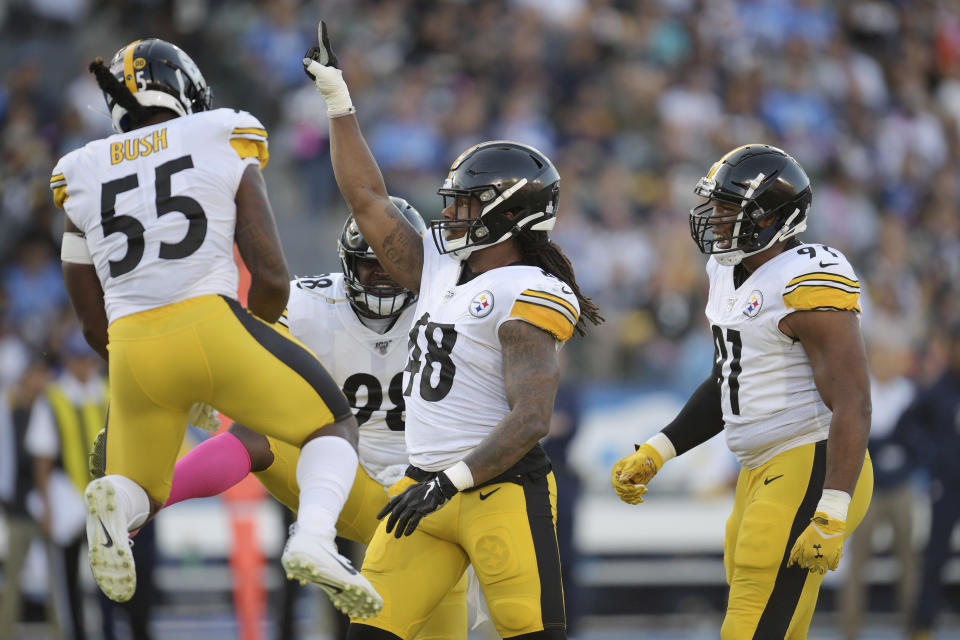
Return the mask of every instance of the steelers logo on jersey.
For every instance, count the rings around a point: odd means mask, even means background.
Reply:
[[[469,306],[469,310],[472,315],[478,318],[486,317],[493,310],[494,298],[492,293],[488,290],[484,290],[473,298]]]
[[[763,304],[763,297],[762,292],[758,290],[753,290],[750,295],[747,303],[743,311],[743,314],[748,317],[755,317],[759,312]]]

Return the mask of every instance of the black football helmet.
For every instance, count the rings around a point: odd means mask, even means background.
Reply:
[[[168,109],[181,116],[210,109],[212,102],[212,91],[197,66],[189,56],[177,46],[163,40],[152,38],[133,42],[120,49],[110,62],[109,69],[120,82],[124,83],[139,103],[145,107],[156,107]],[[111,114],[114,130],[119,133],[128,131],[132,128],[126,109],[120,106],[106,91],[104,95]]]
[[[377,257],[368,243],[363,237],[352,214],[345,223],[338,242],[338,253],[343,270],[345,290],[350,303],[358,314],[374,318],[388,318],[395,317],[416,300],[417,296],[408,289],[396,283],[388,287],[382,284],[366,285],[361,282],[356,264],[361,260],[378,261]],[[391,200],[415,230],[422,236],[426,229],[426,225],[420,213],[403,198],[391,196]]]
[[[434,220],[430,224],[434,242],[441,253],[452,253],[456,258],[464,259],[475,249],[494,245],[504,241],[522,229],[549,231],[555,226],[560,176],[551,161],[537,149],[517,142],[498,140],[478,144],[465,151],[454,162],[438,193],[444,198],[444,207],[448,206],[448,199],[460,196],[476,197],[483,206],[480,216],[474,219]]]
[[[689,216],[691,235],[702,253],[714,255],[719,263],[730,266],[779,242],[802,232],[806,227],[808,211],[812,201],[812,192],[808,176],[794,158],[778,148],[761,144],[749,144],[737,148],[724,155],[696,185],[694,192],[708,200],[692,209]]]

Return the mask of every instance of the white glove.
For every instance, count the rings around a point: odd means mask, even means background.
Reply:
[[[210,405],[202,402],[197,402],[191,408],[188,414],[187,423],[206,431],[214,432],[218,429],[221,423],[216,409]]]
[[[339,62],[331,47],[324,22],[320,21],[318,25],[318,45],[311,46],[306,52],[302,61],[306,73],[314,82],[317,90],[326,101],[328,117],[333,118],[352,114],[356,111],[352,103],[347,86],[342,76],[342,72],[339,68]]]

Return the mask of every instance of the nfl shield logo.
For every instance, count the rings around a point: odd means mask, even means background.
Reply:
[[[492,292],[486,290],[481,292],[472,299],[469,308],[470,313],[475,317],[480,318],[487,316],[493,309],[494,300]]]
[[[387,351],[392,340],[382,340],[384,341],[379,341],[375,343],[375,347],[381,355],[384,355]]]

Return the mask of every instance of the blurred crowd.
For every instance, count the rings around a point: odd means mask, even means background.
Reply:
[[[302,274],[337,270],[336,234],[346,213],[331,172],[325,108],[301,68],[301,54],[315,41],[317,18],[326,19],[364,129],[391,191],[410,200],[428,218],[439,215],[438,187],[451,161],[470,145],[486,139],[509,138],[537,146],[554,160],[562,176],[559,220],[554,238],[574,262],[581,288],[598,302],[608,322],[568,348],[572,382],[654,384],[689,391],[710,371],[713,348],[702,313],[707,293],[703,262],[688,234],[687,212],[696,202],[692,186],[725,151],[747,142],[765,142],[785,149],[805,167],[814,185],[813,209],[805,238],[844,250],[864,284],[864,332],[870,351],[885,350],[887,374],[923,387],[933,382],[947,364],[948,325],[960,315],[960,7],[945,0],[322,0],[0,0],[0,298],[0,387],[16,382],[29,363],[40,358],[59,367],[75,323],[60,277],[58,251],[62,222],[48,192],[49,173],[59,155],[112,132],[102,97],[86,67],[95,56],[107,57],[132,39],[155,36],[176,42],[196,60],[214,90],[215,105],[248,109],[269,129],[271,160],[265,174],[292,270]]]

